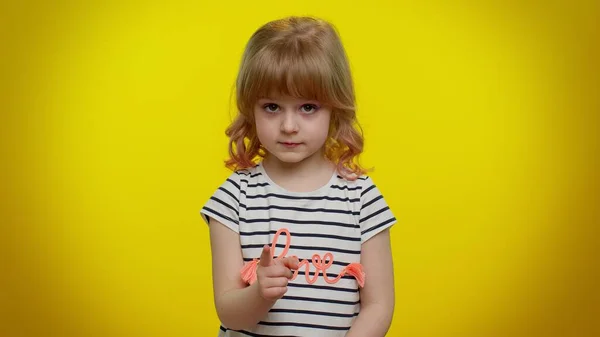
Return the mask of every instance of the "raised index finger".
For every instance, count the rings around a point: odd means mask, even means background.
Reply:
[[[270,254],[270,248],[268,245],[264,245],[261,254],[259,262],[259,265],[263,267],[267,267],[271,265],[272,263],[272,258]]]

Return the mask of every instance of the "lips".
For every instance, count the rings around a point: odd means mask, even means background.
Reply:
[[[282,145],[286,147],[291,148],[296,147],[302,144],[303,143],[289,142],[278,142]]]

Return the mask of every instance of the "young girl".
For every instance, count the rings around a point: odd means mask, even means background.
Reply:
[[[391,322],[394,305],[394,282],[389,230],[396,220],[376,186],[356,160],[363,147],[363,136],[357,131],[354,90],[348,62],[338,34],[328,22],[308,17],[291,17],[267,23],[252,35],[245,49],[236,84],[238,115],[226,132],[230,139],[230,159],[226,164],[234,171],[201,209],[202,218],[209,224],[212,255],[214,300],[221,325],[219,336],[385,336]]]

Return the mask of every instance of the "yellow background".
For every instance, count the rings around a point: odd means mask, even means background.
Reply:
[[[252,32],[267,21],[291,14],[312,14],[331,20],[339,29],[349,54],[356,83],[359,114],[367,138],[363,164],[375,167],[374,178],[400,221],[392,230],[398,303],[389,336],[562,336],[600,336],[599,243],[599,47],[599,2],[541,1],[534,2],[320,1],[223,1],[115,2],[5,1],[0,6],[1,89],[0,94],[0,182],[0,336],[175,336],[214,336],[219,328],[212,301],[208,232],[197,211],[228,174],[222,163],[227,151],[224,130],[231,118],[230,93],[243,47]]]

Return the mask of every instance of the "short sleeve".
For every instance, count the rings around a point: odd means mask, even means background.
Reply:
[[[239,233],[239,213],[240,183],[241,180],[240,173],[233,172],[227,179],[214,193],[202,208],[200,212],[203,219],[208,224],[211,217],[220,222],[232,230]]]
[[[396,219],[383,196],[370,177],[367,176],[362,178],[361,201],[360,217],[359,221],[361,232],[361,242],[363,243],[377,234],[392,226],[392,225],[396,223]]]

